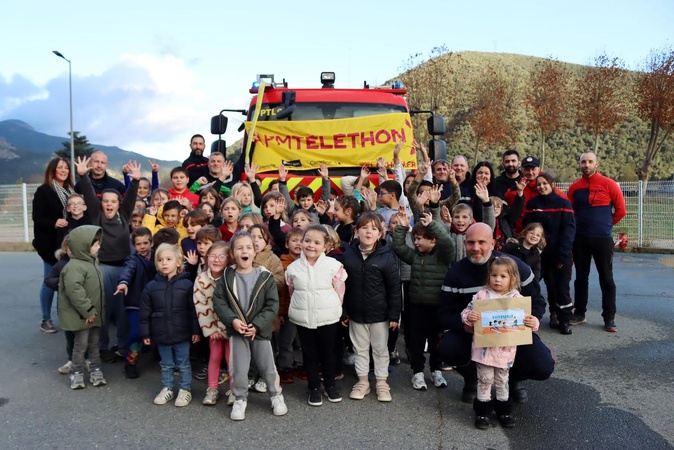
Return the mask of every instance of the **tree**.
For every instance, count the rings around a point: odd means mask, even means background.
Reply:
[[[80,135],[78,131],[73,132],[74,147],[75,159],[81,156],[85,156],[89,157],[93,153],[94,149],[90,144],[86,136],[84,135]],[[55,154],[68,160],[70,160],[71,154],[70,140],[64,141],[62,143],[63,148],[55,151]],[[70,136],[70,132],[67,132],[68,136]]]
[[[655,159],[663,144],[674,128],[674,50],[670,48],[657,51],[652,51],[645,64],[645,70],[640,75],[636,84],[637,106],[638,115],[651,126],[645,160],[638,174],[640,179],[647,183]]]
[[[597,153],[600,136],[612,131],[618,124],[624,122],[627,118],[629,99],[629,92],[627,88],[629,80],[623,62],[618,58],[609,58],[606,54],[601,54],[594,59],[594,66],[587,66],[577,85],[577,122],[586,130],[594,134],[594,152]]]
[[[546,141],[555,133],[566,127],[569,123],[568,113],[570,104],[571,84],[571,73],[558,61],[547,59],[537,63],[530,74],[530,80],[527,92],[525,96],[526,104],[530,111],[540,134],[541,146],[541,169],[545,164],[545,153]]]
[[[490,145],[506,145],[513,141],[515,131],[510,120],[510,113],[513,108],[514,98],[513,91],[504,78],[502,73],[490,65],[474,81],[472,98],[468,109],[467,120],[473,132],[475,139],[475,154],[473,164],[478,161],[481,144]]]

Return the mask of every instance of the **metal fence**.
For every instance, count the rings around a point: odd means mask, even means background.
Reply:
[[[674,181],[648,182],[645,190],[643,181],[637,182],[621,182],[620,185],[626,200],[627,215],[614,229],[614,239],[621,233],[625,233],[629,241],[629,246],[674,249]],[[32,210],[32,198],[39,184],[19,184],[15,185],[0,185],[0,242],[31,242],[33,235]],[[559,188],[566,192],[571,183],[559,183]]]

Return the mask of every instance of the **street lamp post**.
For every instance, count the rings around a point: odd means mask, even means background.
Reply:
[[[76,174],[75,169],[75,159],[74,144],[73,121],[73,114],[72,91],[72,78],[71,61],[58,51],[53,51],[54,54],[68,62],[69,68],[69,98],[70,120],[70,136],[71,170],[71,176],[74,185],[75,183]]]

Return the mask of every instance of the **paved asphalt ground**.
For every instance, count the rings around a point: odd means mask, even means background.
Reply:
[[[194,402],[185,408],[152,405],[152,400],[160,388],[159,366],[146,355],[140,366],[143,374],[136,380],[124,380],[121,363],[103,365],[107,387],[70,391],[67,376],[59,375],[55,369],[66,361],[63,331],[51,336],[40,334],[38,292],[41,275],[41,261],[35,253],[3,253],[0,263],[0,449],[29,448],[277,448],[554,449],[589,448],[674,449],[674,332],[671,324],[674,317],[674,296],[672,258],[655,255],[616,255],[615,270],[618,287],[618,334],[605,333],[601,326],[599,291],[595,273],[592,279],[590,308],[587,325],[574,328],[572,336],[561,336],[547,327],[547,317],[540,333],[555,355],[558,364],[552,378],[544,382],[525,382],[531,401],[516,408],[517,426],[509,431],[496,426],[484,432],[474,429],[472,407],[459,401],[461,381],[457,373],[447,372],[449,388],[422,392],[411,389],[409,367],[405,361],[394,369],[390,378],[394,402],[380,405],[373,392],[360,402],[347,399],[354,377],[350,373],[340,384],[345,399],[339,404],[324,403],[319,409],[306,404],[305,383],[298,381],[283,388],[289,413],[282,417],[273,417],[267,394],[250,393],[246,421],[235,423],[228,418],[229,410],[223,402],[214,407],[201,406],[206,382],[193,381]]]

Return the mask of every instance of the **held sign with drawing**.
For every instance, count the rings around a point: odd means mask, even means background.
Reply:
[[[532,344],[532,330],[524,325],[524,318],[531,313],[531,297],[511,297],[508,298],[484,299],[473,303],[474,310],[481,313],[480,319],[474,323],[474,338],[476,347],[500,347]]]

